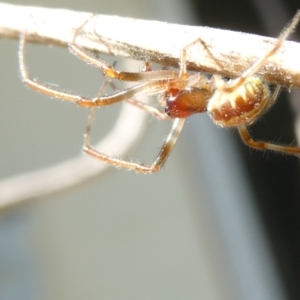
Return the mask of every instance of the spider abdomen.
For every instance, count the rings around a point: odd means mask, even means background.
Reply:
[[[249,78],[246,82],[234,91],[224,91],[221,89],[217,89],[210,100],[207,109],[211,117],[217,125],[224,127],[238,126],[242,124],[250,124],[256,120],[258,116],[262,114],[270,105],[269,104],[270,92],[267,84],[259,77],[253,77]]]

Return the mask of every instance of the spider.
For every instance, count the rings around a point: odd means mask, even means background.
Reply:
[[[119,71],[100,58],[95,58],[76,45],[76,37],[92,16],[77,29],[69,46],[71,52],[81,59],[100,68],[106,77],[123,81],[141,82],[132,87],[108,96],[100,96],[93,98],[88,98],[56,90],[34,80],[28,74],[24,58],[25,38],[25,32],[21,33],[19,51],[19,61],[22,79],[25,84],[35,90],[53,97],[73,102],[84,107],[96,107],[114,104],[122,101],[126,101],[152,114],[158,119],[173,120],[172,127],[153,164],[147,165],[109,156],[93,148],[90,144],[90,134],[94,113],[90,116],[85,137],[84,152],[104,162],[118,167],[122,167],[146,174],[159,171],[166,161],[172,150],[188,116],[198,113],[207,112],[216,125],[223,127],[233,127],[237,129],[243,141],[250,147],[261,150],[266,149],[296,155],[300,155],[300,147],[278,145],[261,141],[255,141],[250,135],[247,127],[253,123],[275,103],[280,90],[279,84],[271,94],[268,84],[260,77],[255,75],[267,61],[271,57],[279,50],[283,43],[296,27],[300,19],[300,11],[298,11],[285,29],[281,32],[276,43],[272,49],[235,79],[225,80],[219,75],[214,74],[210,79],[202,74],[192,74],[187,72],[187,50],[198,43],[205,44],[200,38],[184,47],[180,53],[179,70],[167,70],[153,71],[148,62],[141,72],[129,72]],[[134,98],[138,95],[143,93],[156,94],[163,94],[165,110],[162,111],[139,101]]]

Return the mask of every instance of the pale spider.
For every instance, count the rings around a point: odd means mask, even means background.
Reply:
[[[155,161],[149,165],[124,160],[106,155],[93,148],[89,141],[90,132],[93,118],[90,117],[85,139],[84,152],[107,163],[117,166],[135,170],[142,173],[152,173],[160,170],[166,161],[183,127],[186,117],[196,113],[207,112],[216,124],[222,127],[236,127],[243,141],[251,147],[262,150],[267,149],[295,155],[300,155],[300,147],[278,145],[261,141],[256,141],[250,136],[247,127],[253,123],[274,104],[281,87],[277,86],[272,94],[267,83],[260,77],[255,75],[268,59],[276,53],[297,25],[300,19],[300,11],[298,11],[289,24],[281,33],[274,47],[263,57],[257,61],[238,77],[228,81],[224,80],[218,75],[212,75],[211,80],[202,74],[192,74],[187,72],[186,62],[187,50],[197,43],[204,43],[200,38],[183,48],[180,53],[179,71],[170,70],[153,71],[148,63],[143,71],[134,73],[115,70],[113,66],[98,58],[95,58],[76,45],[76,37],[90,18],[76,30],[72,41],[69,46],[71,51],[81,59],[99,67],[107,77],[124,81],[142,81],[139,84],[109,96],[99,96],[92,99],[59,91],[49,87],[30,78],[27,71],[24,58],[25,32],[20,36],[19,59],[21,73],[24,83],[33,89],[53,97],[74,102],[81,106],[88,107],[98,107],[112,104],[122,101],[126,101],[145,110],[160,119],[174,119],[172,127]],[[150,94],[157,93],[164,93],[165,105],[165,112],[159,110],[134,99],[134,97],[142,93]]]

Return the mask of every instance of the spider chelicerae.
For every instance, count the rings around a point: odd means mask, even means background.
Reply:
[[[32,79],[28,74],[24,57],[26,30],[20,35],[19,60],[22,79],[26,85],[35,90],[53,97],[73,102],[84,107],[96,107],[109,105],[123,101],[126,101],[152,114],[159,119],[168,119],[173,120],[173,125],[154,162],[148,165],[109,156],[93,148],[90,144],[90,134],[93,117],[89,118],[84,147],[84,152],[102,161],[115,166],[134,170],[141,173],[152,173],[161,169],[171,152],[188,116],[198,113],[207,112],[216,125],[223,127],[233,127],[237,129],[243,141],[252,148],[263,150],[271,150],[300,156],[300,147],[279,145],[261,141],[255,141],[250,135],[247,127],[253,123],[275,103],[280,89],[279,85],[271,92],[267,83],[260,77],[255,75],[280,48],[297,25],[300,19],[300,11],[298,11],[285,29],[280,34],[275,45],[263,56],[242,73],[239,77],[227,81],[218,75],[214,74],[209,78],[203,74],[187,72],[187,50],[198,43],[205,44],[203,40],[200,38],[186,46],[180,52],[179,70],[165,70],[153,71],[148,62],[141,72],[129,72],[119,71],[100,58],[96,58],[76,45],[76,38],[82,29],[91,17],[76,30],[72,41],[69,46],[72,53],[81,59],[100,68],[107,77],[123,81],[139,82],[132,87],[108,96],[100,96],[93,98],[89,98],[59,91]],[[164,110],[160,110],[135,99],[140,94],[159,94],[164,96]]]

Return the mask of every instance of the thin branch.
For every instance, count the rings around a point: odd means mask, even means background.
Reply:
[[[206,44],[206,49],[200,44],[189,51],[188,58],[189,62],[188,67],[192,70],[210,73],[217,73],[229,77],[236,77],[251,64],[263,56],[275,43],[276,39],[238,32],[211,28],[180,25],[154,21],[139,20],[114,16],[99,15],[84,27],[84,34],[78,40],[78,44],[91,50],[113,55],[157,62],[169,66],[178,66],[179,53],[182,48],[200,37]],[[0,37],[18,39],[20,33],[26,28],[27,40],[33,42],[66,46],[72,40],[75,30],[92,14],[65,10],[11,5],[0,3]],[[293,88],[294,87],[300,88],[300,43],[286,42],[280,50],[259,72],[268,82]]]

